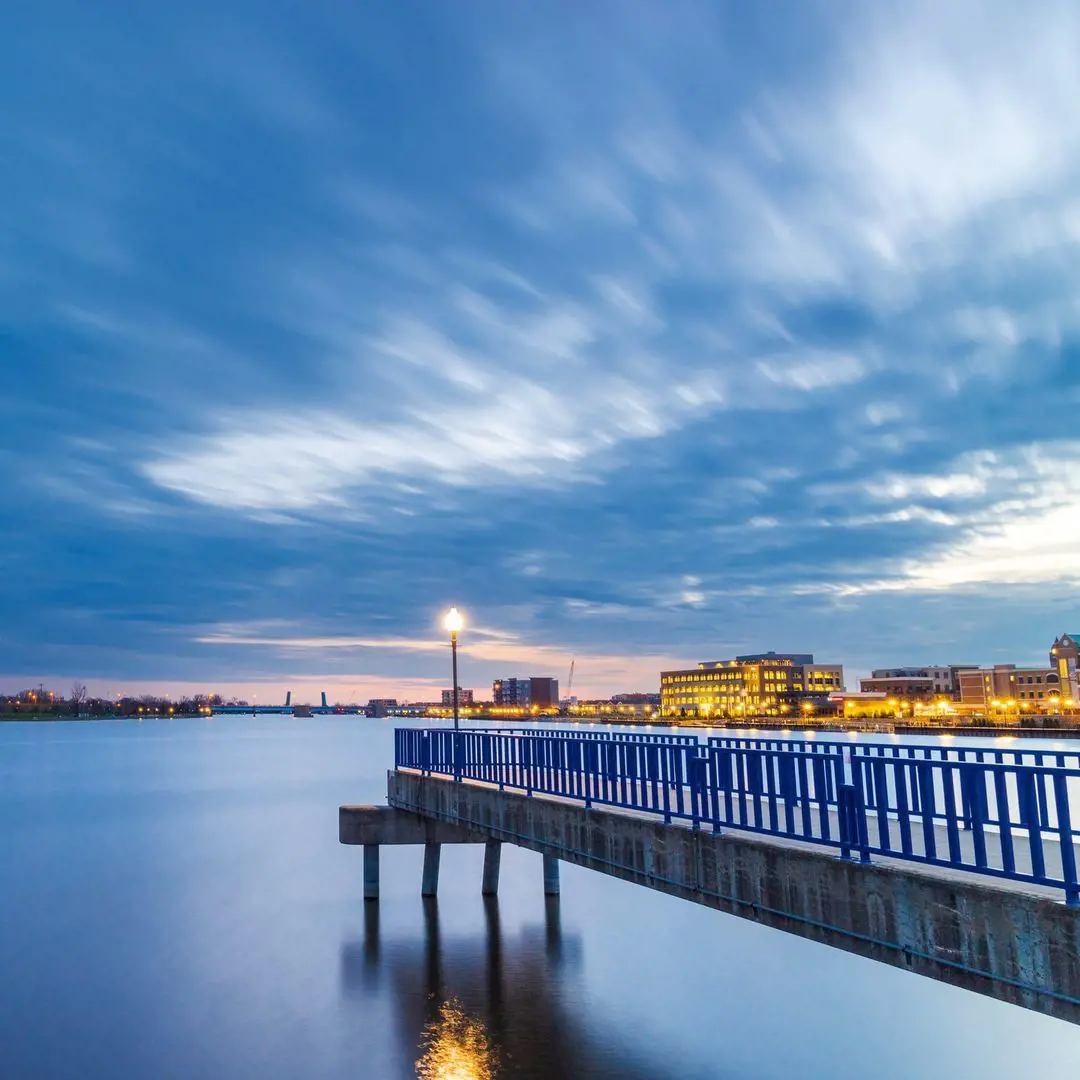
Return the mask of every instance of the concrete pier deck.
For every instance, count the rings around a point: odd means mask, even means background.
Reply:
[[[1038,887],[878,857],[867,866],[838,858],[835,850],[728,828],[722,835],[630,812],[589,809],[571,800],[498,791],[496,787],[392,770],[387,778],[389,807],[408,816],[379,818],[370,808],[340,808],[340,834],[343,844],[510,842],[545,855],[545,880],[556,859],[598,871],[1076,1023],[1080,1023],[1080,913]]]

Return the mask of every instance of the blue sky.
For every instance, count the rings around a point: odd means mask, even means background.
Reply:
[[[449,681],[436,618],[452,602],[468,613],[462,684],[483,687],[498,675],[576,673],[580,693],[656,688],[659,668],[768,648],[810,650],[855,672],[895,663],[1039,661],[1056,634],[1080,626],[1080,307],[1075,284],[1080,263],[1080,9],[1069,3],[810,3],[778,7],[730,2],[450,3],[45,3],[6,4],[0,19],[0,485],[6,511],[0,531],[0,686],[83,677],[95,689],[216,686],[274,697],[287,686],[359,699],[388,692],[421,699]]]

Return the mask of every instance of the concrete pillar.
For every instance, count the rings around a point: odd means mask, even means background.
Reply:
[[[376,844],[364,844],[363,852],[364,900],[375,900],[379,899],[380,857],[380,846]]]
[[[502,842],[497,840],[487,840],[485,846],[485,853],[482,886],[482,896],[495,896],[498,892],[501,860]]]
[[[560,959],[562,950],[560,901],[558,896],[545,896],[545,934],[547,955],[553,960]]]
[[[425,897],[433,897],[437,895],[441,854],[441,844],[428,842],[425,845],[421,895]]]
[[[544,854],[543,862],[544,892],[546,896],[557,896],[560,892],[560,878],[559,861],[557,857]]]

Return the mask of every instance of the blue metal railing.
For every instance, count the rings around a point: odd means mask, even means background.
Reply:
[[[782,750],[811,753],[818,752],[822,749],[833,750],[848,748],[869,756],[986,762],[1019,764],[1048,765],[1064,768],[1080,768],[1080,751],[1050,750],[1022,747],[951,746],[908,742],[870,743],[853,740],[785,739],[732,736],[713,736],[708,739],[709,745]]]
[[[926,814],[947,825],[947,815],[939,805],[945,795],[941,783],[926,794],[918,781],[920,762],[946,762],[1045,767],[1080,770],[1080,752],[1073,751],[996,747],[956,747],[937,744],[889,743],[868,743],[856,741],[786,740],[718,736],[709,738],[709,746],[731,747],[813,755],[849,752],[862,771],[866,807],[871,811],[899,815],[901,808],[897,798],[903,794],[908,800],[908,809],[917,814]],[[1025,827],[1035,821],[1042,830],[1056,830],[1056,800],[1045,785],[1036,785],[1035,799],[1030,814],[1026,802],[1019,798],[1019,793],[1007,787],[1006,794],[1011,792]],[[962,778],[958,788],[963,810],[962,828],[972,828],[971,791]],[[995,790],[989,798],[986,823],[999,827],[1002,823],[997,814],[998,804],[1007,800]],[[882,759],[891,762],[891,767],[883,770],[874,764]],[[969,774],[961,770],[960,778]]]
[[[834,847],[845,857],[868,863],[875,854],[1063,889],[1069,904],[1080,905],[1073,817],[1080,812],[1080,769],[1009,759],[1010,751],[985,750],[992,760],[973,760],[973,752],[926,746],[934,754],[910,756],[894,745],[713,738],[706,747],[691,737],[603,737],[595,733],[432,729],[406,728],[395,731],[395,767],[534,794],[542,794],[661,816],[665,822],[684,820],[693,827],[734,828]],[[1022,758],[1038,753],[1056,757],[1056,752],[1022,751]]]
[[[570,730],[550,727],[503,727],[499,726],[477,727],[460,728],[461,731],[530,735],[541,735],[556,738],[587,740],[606,740],[639,743],[665,743],[675,745],[700,746],[700,741],[696,735],[666,733],[609,731],[605,729]]]

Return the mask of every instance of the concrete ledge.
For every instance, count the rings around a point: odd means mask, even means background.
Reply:
[[[505,841],[839,948],[1076,1023],[1080,1023],[1080,909],[1014,887],[1000,888],[972,876],[970,883],[912,866],[859,865],[803,846],[728,831],[719,836],[624,813],[585,808],[577,803],[500,792],[493,788],[391,770],[387,783],[390,805],[490,838]]]
[[[437,843],[441,844],[484,843],[488,837],[468,832],[460,827],[389,806],[368,805],[364,806],[340,806],[339,811],[339,842],[348,845],[403,845]]]

